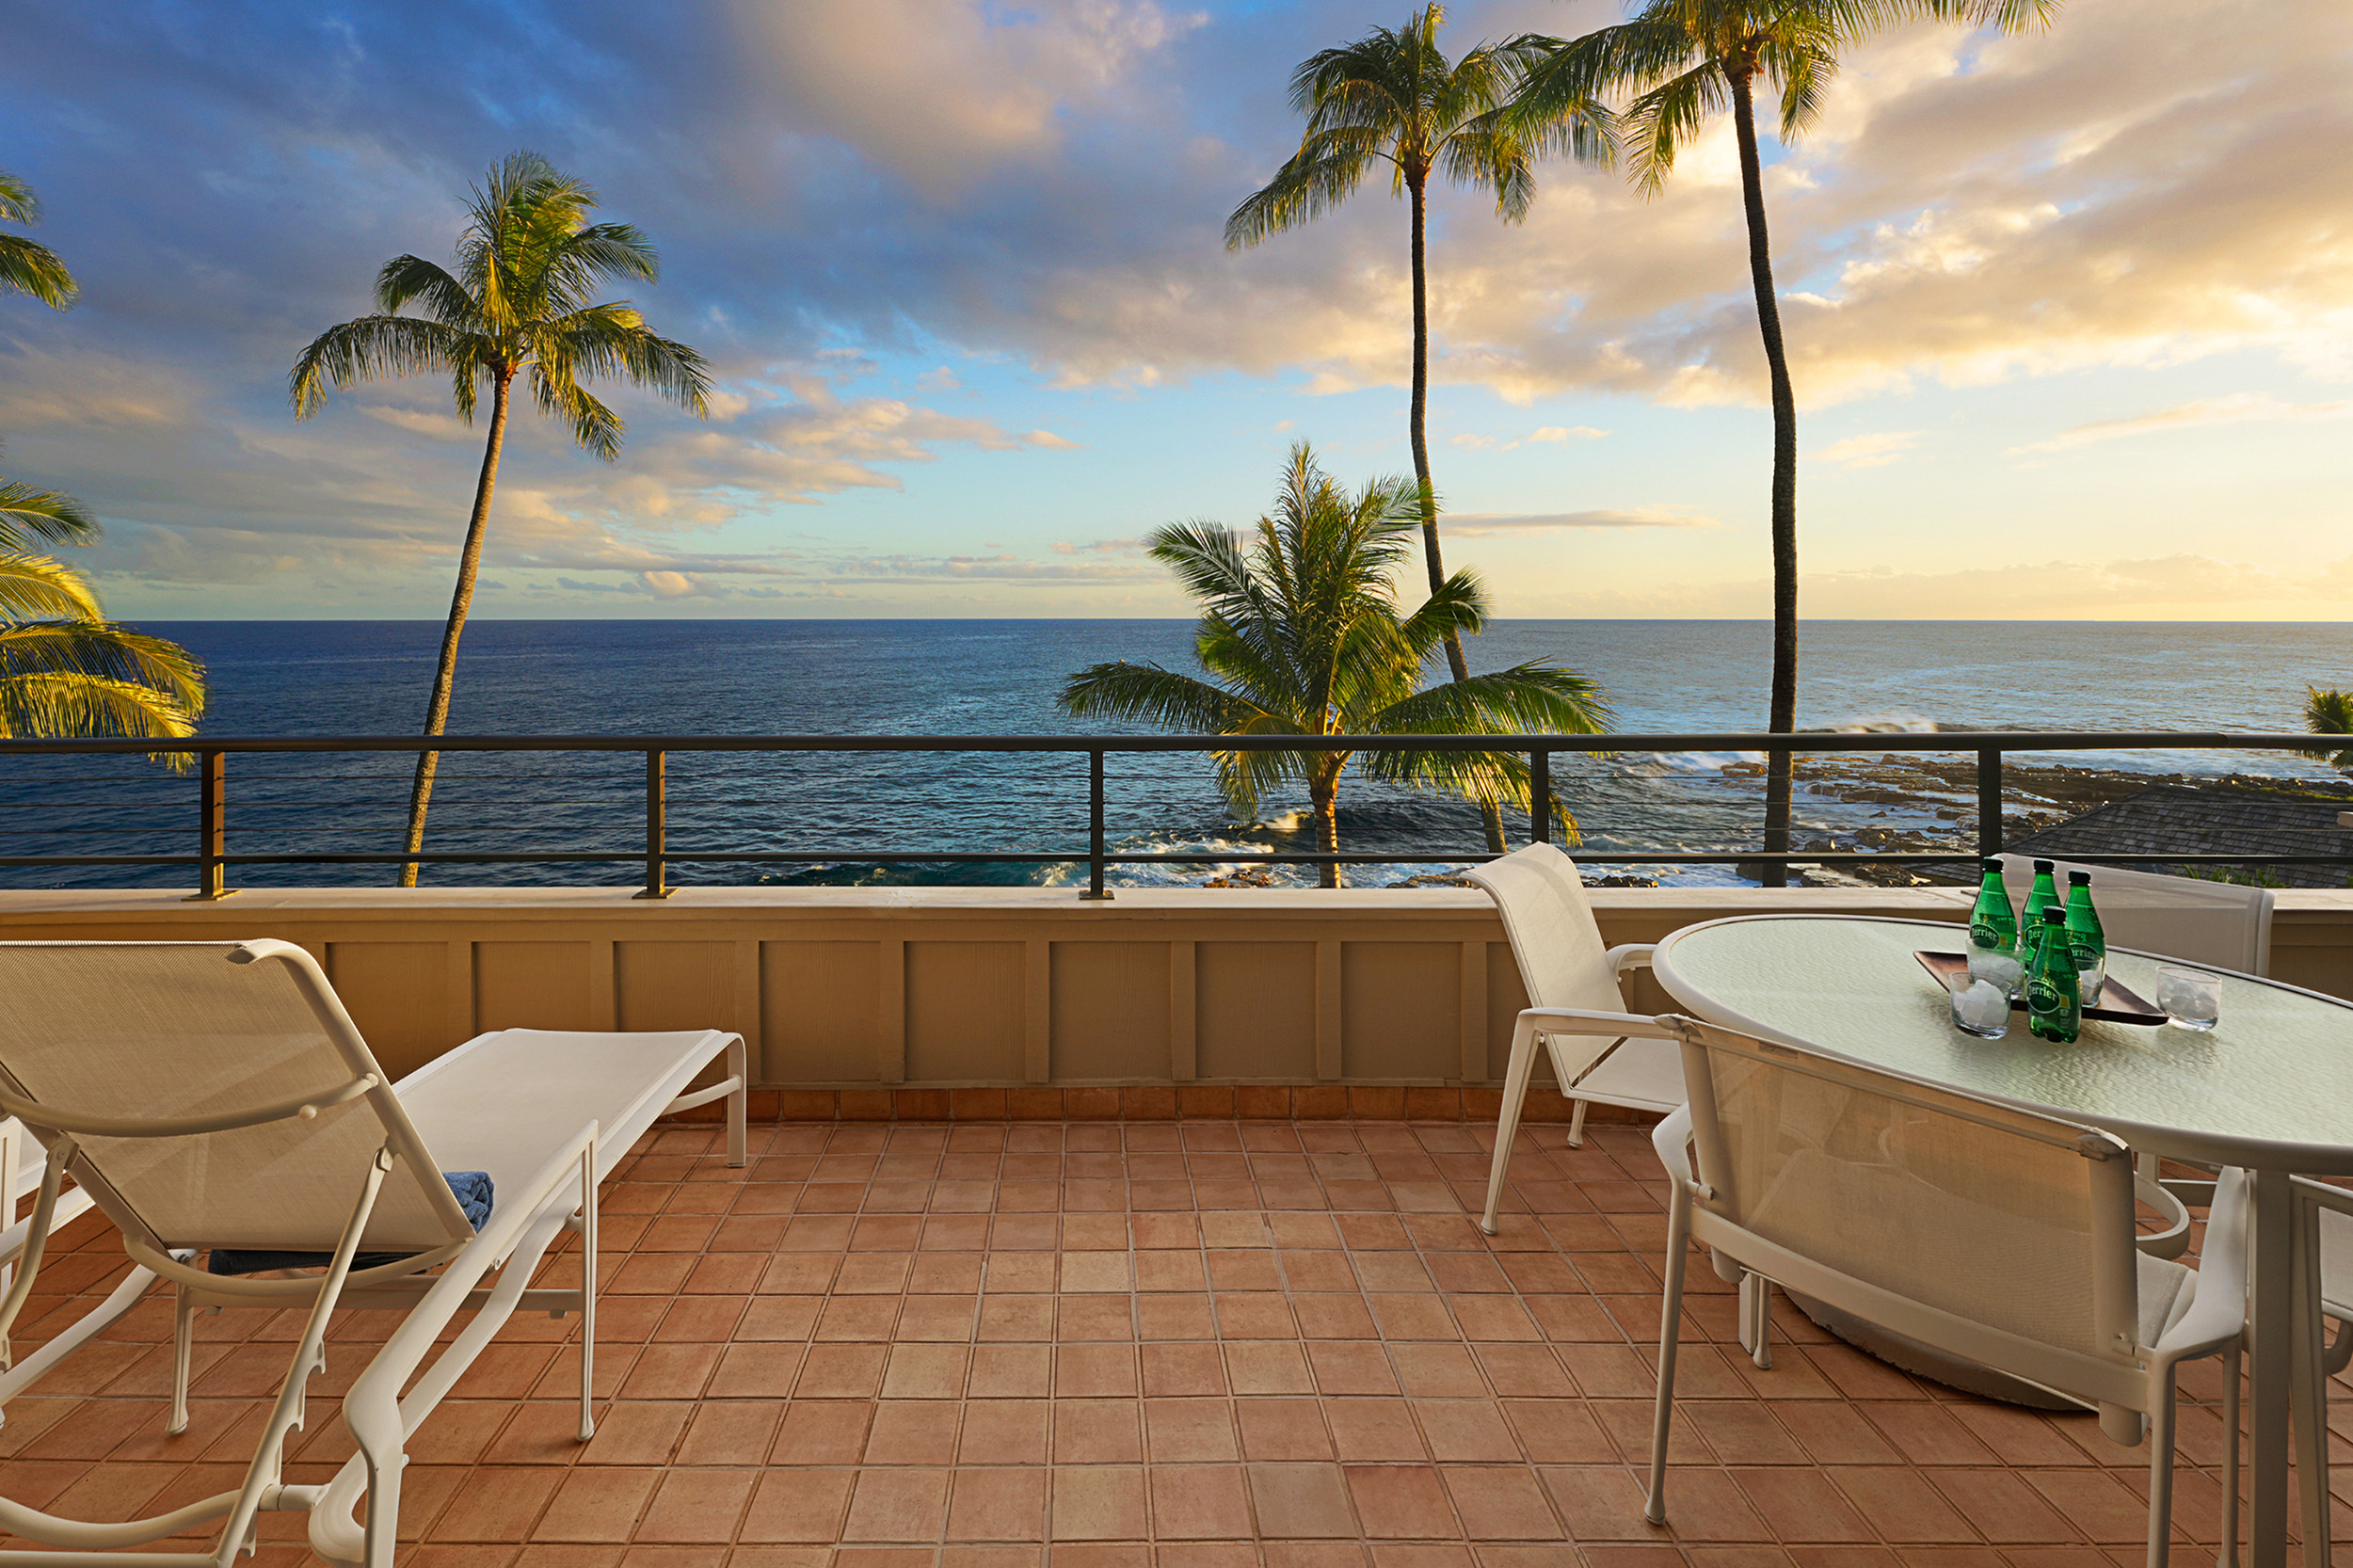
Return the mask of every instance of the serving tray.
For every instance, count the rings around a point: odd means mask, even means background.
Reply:
[[[2169,1021],[2166,1015],[2111,975],[2105,980],[2100,1005],[2083,1009],[2084,1016],[2139,1026],[2162,1025]],[[1966,953],[1925,951],[1915,951],[1914,957],[1941,984],[1947,984],[1946,977],[1957,972],[1966,972],[1968,962]],[[2023,996],[2010,1003],[2015,1013],[2027,1010]]]

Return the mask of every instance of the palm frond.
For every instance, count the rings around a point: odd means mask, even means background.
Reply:
[[[1369,168],[1387,154],[1363,143],[1369,138],[1344,136],[1335,133],[1312,139],[1279,169],[1271,181],[1238,205],[1225,223],[1225,237],[1228,250],[1255,246],[1276,232],[1304,224],[1340,205],[1356,190]]]
[[[35,224],[40,220],[42,209],[39,197],[23,178],[6,170],[0,170],[0,220],[22,225]]]
[[[61,310],[69,308],[78,297],[79,286],[61,259],[50,248],[23,236],[0,233],[0,288],[26,295],[52,308]]]
[[[493,351],[480,335],[421,318],[378,314],[361,317],[329,328],[305,348],[289,376],[289,394],[297,419],[308,418],[324,407],[329,386],[344,391],[360,382],[434,370],[456,369],[468,374]]]
[[[1657,195],[1663,187],[1680,148],[1695,136],[1707,120],[1730,106],[1730,88],[1714,61],[1705,61],[1636,97],[1622,116],[1624,144],[1629,152],[1636,185],[1644,195]]]
[[[205,671],[194,656],[179,645],[108,621],[50,619],[0,624],[0,675],[70,675],[104,681],[138,684],[152,690],[191,717],[201,712],[206,701]]]
[[[1517,224],[1525,220],[1535,194],[1532,150],[1524,140],[1482,119],[1447,137],[1439,167],[1444,176],[1456,184],[1492,189],[1496,197],[1497,216],[1507,223]]]
[[[389,261],[381,270],[375,289],[378,312],[386,315],[396,314],[411,301],[421,302],[430,320],[471,333],[483,333],[487,326],[481,305],[460,281],[435,262],[406,254]]]
[[[195,733],[197,717],[162,692],[138,682],[102,679],[69,673],[0,674],[0,738],[43,738],[65,739],[109,737],[176,740]],[[159,758],[178,769],[186,767],[185,755],[165,753]]]
[[[94,623],[104,619],[97,600],[78,573],[55,558],[24,553],[0,553],[0,624],[28,619],[57,618]]]
[[[1475,635],[1483,630],[1490,611],[1482,582],[1466,568],[1452,574],[1405,619],[1400,633],[1418,661],[1429,658],[1443,643],[1448,634]]]
[[[1378,733],[1417,734],[1606,734],[1614,719],[1610,706],[1589,678],[1547,664],[1529,661],[1498,672],[1475,674],[1417,692],[1374,716]]]
[[[534,363],[530,379],[535,400],[541,412],[568,423],[576,445],[606,463],[616,460],[626,425],[620,416],[574,379],[553,373],[544,364]]]
[[[0,481],[0,552],[22,552],[29,550],[34,540],[55,543],[87,544],[95,540],[99,532],[96,518],[76,498],[56,492],[41,491],[20,482]]]

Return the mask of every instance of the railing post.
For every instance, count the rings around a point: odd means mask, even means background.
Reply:
[[[1980,857],[1989,857],[1999,854],[2003,840],[2003,753],[1996,749],[1980,749],[1977,754],[1977,776],[1978,814],[1977,851]]]
[[[1086,900],[1109,901],[1114,896],[1105,887],[1107,847],[1105,823],[1105,750],[1096,748],[1090,751],[1090,841],[1089,888],[1079,896]]]
[[[1530,812],[1531,822],[1530,843],[1548,843],[1551,840],[1550,751],[1534,747],[1531,751]]]
[[[219,901],[234,892],[225,887],[225,753],[216,749],[199,753],[199,810],[200,859],[198,890],[185,901]]]
[[[669,898],[675,890],[666,884],[665,828],[665,751],[650,749],[647,754],[646,815],[646,886],[634,898],[658,900]]]

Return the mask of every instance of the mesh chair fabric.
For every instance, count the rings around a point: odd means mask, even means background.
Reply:
[[[1465,877],[1486,890],[1496,902],[1532,1006],[1620,1013],[1625,1004],[1574,860],[1551,844],[1536,844],[1470,871]],[[1551,1035],[1570,1061],[1588,1060],[1614,1037]]]
[[[2274,896],[2272,889],[2061,861],[2055,862],[2060,890],[2064,893],[2068,871],[2091,872],[2093,895],[2107,944],[2251,974],[2267,974],[2270,916]],[[2006,883],[2020,889],[2031,885],[2032,857],[2014,854],[2001,855]]]
[[[327,1095],[368,1071],[388,1081],[357,1036],[333,1037],[284,962],[231,963],[238,944],[0,943],[0,1079],[16,1096],[85,1115],[161,1121],[262,1108],[310,1092]],[[369,1164],[395,1132],[385,1116],[400,1117],[388,1088],[304,1117],[231,1130],[152,1139],[76,1135],[75,1175],[111,1216],[161,1248],[329,1249],[349,1220]],[[439,1172],[428,1163],[404,1176],[399,1166],[385,1183],[362,1238],[364,1251],[421,1252],[466,1237]],[[443,1207],[428,1199],[424,1180],[441,1188]],[[398,1132],[413,1148],[414,1137],[402,1117]]]
[[[2082,1128],[1713,1031],[1700,1031],[1712,1081],[1721,1168],[1709,1170],[1708,1141],[1702,1137],[1703,1178],[1717,1190],[1710,1210],[1777,1245],[1893,1294],[2025,1337],[2086,1353],[2107,1353],[2096,1309],[2094,1162],[2074,1143]],[[2128,1320],[2161,1330],[2191,1272],[2161,1259],[2143,1259],[2144,1299]]]

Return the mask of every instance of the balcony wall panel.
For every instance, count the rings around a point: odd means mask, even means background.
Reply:
[[[592,945],[584,941],[479,941],[472,944],[475,1027],[484,1032],[512,1028],[586,1031],[597,1027],[592,1013]]]
[[[1341,1077],[1350,1080],[1440,1083],[1459,1078],[1461,1059],[1462,943],[1380,941],[1353,941],[1341,944]]]
[[[1195,945],[1195,1077],[1213,1080],[1310,1081],[1316,1078],[1317,1012],[1317,951],[1313,941],[1203,941]]]
[[[463,1026],[453,1035],[449,1010],[454,992],[463,991],[471,1022],[471,972],[451,973],[451,944],[445,940],[416,941],[347,940],[327,942],[324,967],[342,1001],[380,1064],[396,1078],[415,1069],[471,1035]]]
[[[1015,941],[909,941],[904,944],[905,1082],[1026,1081],[1029,1009],[1026,943]]]
[[[760,988],[764,1046],[759,1076],[763,1082],[794,1086],[824,1084],[879,1084],[884,1079],[879,1058],[882,1037],[882,943],[871,940],[840,941],[769,941],[760,944]]]
[[[1050,944],[1050,1080],[1056,1081],[1132,1081],[1171,1078],[1172,1027],[1171,983],[1173,944],[1163,941],[1060,941]]]
[[[1064,889],[814,889],[687,888],[670,901],[633,901],[625,888],[248,890],[221,903],[186,903],[170,891],[0,891],[0,939],[286,939],[319,956],[386,1067],[403,1074],[484,1029],[719,1027],[745,1033],[757,1081],[774,1087],[854,1090],[1119,1083],[1483,1083],[1500,1079],[1523,993],[1499,924],[1483,896],[1465,890],[1124,889],[1112,903],[1081,903]],[[1651,942],[1695,921],[1769,911],[1871,914],[1957,921],[1966,917],[1967,889],[1595,889],[1593,901],[1607,942]],[[2353,997],[2353,892],[2287,890],[2275,920],[2273,974],[2289,983]],[[1626,987],[1632,1008],[1656,1012],[1669,1003],[1640,970]]]
[[[676,1031],[709,1028],[733,1032],[737,1027],[734,943],[718,941],[626,940],[614,943],[614,976],[617,1028],[627,1031]]]

